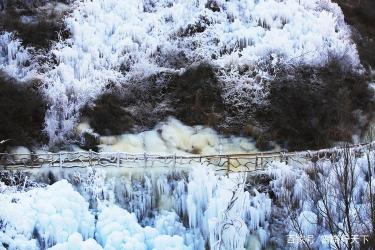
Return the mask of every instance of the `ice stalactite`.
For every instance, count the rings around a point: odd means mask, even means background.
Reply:
[[[0,34],[0,70],[2,70],[10,76],[15,78],[18,80],[25,80],[30,79],[36,76],[36,66],[33,62],[32,57],[32,48],[26,48],[22,46],[21,41],[16,38],[15,34],[4,32]]]
[[[99,209],[98,221],[96,227],[96,233],[98,242],[106,249],[119,249],[119,245],[124,249],[133,250],[138,249],[179,249],[184,250],[191,249],[184,245],[184,240],[181,236],[173,235],[174,236],[160,234],[156,229],[149,227],[143,227],[139,225],[136,216],[123,209],[113,205],[111,206],[105,206]]]
[[[208,246],[214,249],[240,249],[250,246],[260,246],[267,241],[267,222],[269,213],[270,199],[264,194],[260,194],[256,190],[246,191],[244,176],[217,176],[214,171],[196,165],[190,174],[177,171],[152,173],[152,169],[139,175],[135,173],[131,174],[115,170],[78,172],[50,173],[57,182],[51,186],[36,188],[26,192],[12,192],[0,193],[0,199],[4,205],[0,210],[0,219],[2,223],[0,233],[0,241],[5,243],[10,249],[33,249],[53,247],[53,249],[61,249],[72,244],[83,249],[90,247],[109,249],[189,249],[200,250]],[[46,177],[39,176],[39,181]]]
[[[246,175],[242,174],[235,174],[229,177],[221,176],[217,176],[212,172],[205,169],[196,168],[191,174],[188,186],[187,208],[187,212],[189,219],[189,226],[198,229],[213,249],[240,249],[252,244],[261,245],[267,241],[267,219],[270,214],[271,206],[271,201],[267,195],[259,193],[254,189],[252,194],[245,190]],[[251,242],[246,241],[251,234],[256,235]]]

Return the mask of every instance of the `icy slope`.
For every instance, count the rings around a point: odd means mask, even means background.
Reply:
[[[254,102],[262,100],[262,79],[272,77],[278,65],[324,65],[330,58],[339,58],[342,64],[354,70],[360,66],[356,48],[350,39],[351,35],[340,8],[329,0],[241,0],[235,1],[209,0],[179,0],[139,1],[95,0],[76,1],[73,5],[73,12],[66,18],[65,22],[71,34],[71,38],[57,43],[48,56],[56,60],[57,65],[44,64],[42,68],[50,68],[42,76],[45,86],[44,91],[50,102],[51,106],[46,118],[46,130],[52,143],[62,140],[71,133],[79,117],[79,111],[83,105],[95,99],[97,95],[103,92],[108,84],[122,84],[164,71],[177,72],[194,63],[209,62],[218,68],[219,77],[225,84],[225,97],[233,99],[233,93],[238,96],[245,95],[251,90],[255,91]],[[33,58],[10,33],[0,35],[0,68],[18,78],[23,78],[27,75],[35,77]]]
[[[46,94],[50,97],[51,108],[46,118],[46,129],[52,141],[58,141],[71,132],[79,116],[79,110],[84,104],[93,100],[110,83],[120,84],[134,79],[138,80],[161,71],[175,71],[197,62],[208,61],[218,67],[222,80],[227,83],[229,92],[241,89],[256,89],[259,93],[262,86],[258,80],[272,76],[273,69],[277,63],[295,65],[303,64],[312,65],[323,65],[332,57],[339,58],[345,64],[352,68],[359,67],[359,61],[355,45],[351,42],[349,29],[344,22],[344,18],[339,7],[328,0],[290,0],[280,1],[272,0],[206,1],[177,1],[164,0],[156,1],[139,1],[96,0],[92,1],[76,1],[72,15],[66,18],[66,23],[72,35],[70,39],[62,41],[55,46],[52,52],[58,64],[44,76],[46,84]]]

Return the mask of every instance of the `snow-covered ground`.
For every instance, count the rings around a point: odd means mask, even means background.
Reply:
[[[258,93],[262,93],[262,79],[272,77],[271,72],[277,69],[277,65],[325,65],[332,57],[341,59],[343,64],[354,70],[360,67],[357,51],[351,39],[351,34],[338,5],[328,0],[240,0],[236,1],[208,0],[168,0],[150,1],[86,0],[73,3],[73,12],[66,17],[65,22],[71,34],[70,38],[58,42],[47,57],[52,57],[57,61],[57,65],[42,65],[47,71],[38,76],[42,78],[45,84],[44,91],[50,102],[50,108],[46,118],[46,130],[52,142],[60,140],[73,131],[79,118],[79,110],[87,103],[95,99],[103,90],[108,83],[123,84],[134,79],[138,80],[161,71],[181,72],[191,64],[208,61],[218,68],[220,79],[227,84],[225,97],[230,98],[248,93],[247,89],[255,89]],[[37,76],[33,66],[25,67],[25,61],[33,59],[14,36],[7,33],[0,36],[0,68],[21,79],[29,75]],[[177,64],[173,60],[183,62]]]

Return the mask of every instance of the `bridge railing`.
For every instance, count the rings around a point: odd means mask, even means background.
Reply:
[[[125,168],[154,167],[170,167],[179,168],[188,167],[194,165],[208,165],[213,166],[219,171],[252,171],[264,169],[267,164],[273,161],[279,161],[287,163],[292,160],[299,159],[316,160],[329,157],[334,153],[340,152],[344,147],[337,147],[333,148],[311,151],[291,152],[281,151],[277,152],[273,151],[236,154],[195,155],[178,155],[174,154],[170,155],[150,154],[131,154],[123,152],[96,152],[92,151],[70,152],[17,154],[0,153],[0,169],[14,170],[35,169],[46,167],[73,168],[98,167],[108,168],[109,167]],[[361,152],[365,149],[374,148],[375,142],[370,143],[353,145],[347,146],[354,152]]]

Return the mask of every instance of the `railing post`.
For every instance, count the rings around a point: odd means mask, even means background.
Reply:
[[[176,166],[176,153],[174,153],[173,158],[173,168],[177,167]]]
[[[61,169],[62,167],[62,155],[63,154],[59,153],[59,163]]]
[[[227,174],[229,177],[230,169],[230,163],[231,165],[230,161],[230,158],[231,157],[227,156]]]
[[[92,151],[90,148],[89,153],[89,165],[92,166]]]
[[[120,167],[120,152],[117,152],[117,167]]]
[[[144,153],[144,166],[147,167],[147,155],[148,154]]]

